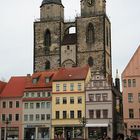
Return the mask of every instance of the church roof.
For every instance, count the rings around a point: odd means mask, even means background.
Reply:
[[[61,0],[43,0],[41,6],[45,5],[46,4],[57,4],[62,5]]]
[[[76,44],[76,33],[72,33],[74,34],[66,34],[63,39],[62,44],[62,45],[75,44]]]

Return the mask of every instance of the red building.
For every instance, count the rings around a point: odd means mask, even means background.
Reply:
[[[22,99],[23,93],[25,86],[26,81],[26,77],[12,77],[7,84],[3,90],[0,95],[0,99],[1,103],[0,108],[0,114],[1,118],[0,123],[0,139],[2,140],[6,137],[8,138],[21,139],[22,121]]]

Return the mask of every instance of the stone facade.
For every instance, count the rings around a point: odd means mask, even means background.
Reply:
[[[111,53],[111,27],[110,22],[106,14],[106,6],[104,0],[96,0],[98,1],[90,0],[81,0],[81,17],[76,17],[75,22],[64,22],[64,8],[62,4],[53,3],[41,5],[40,9],[41,11],[41,15],[39,21],[34,21],[34,71],[42,71],[46,69],[50,69],[59,67],[63,66],[67,67],[68,66],[80,66],[88,64],[90,65],[92,73],[96,73],[96,71],[100,71],[106,77],[112,74]],[[68,58],[64,52],[64,44],[66,47],[73,44],[73,49],[71,53],[70,52]],[[70,34],[69,30],[73,26],[75,30],[74,36],[76,38],[71,37],[71,32]]]

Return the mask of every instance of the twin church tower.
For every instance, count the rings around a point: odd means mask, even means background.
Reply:
[[[61,0],[43,0],[40,9],[40,17],[39,21],[34,21],[34,72],[47,70],[48,69],[52,69],[60,67],[69,67],[82,66],[88,64],[90,67],[93,74],[95,74],[98,72],[102,74],[106,77],[110,76],[112,74],[111,53],[111,27],[110,22],[106,14],[106,0],[81,0],[81,16],[75,18],[75,22],[65,22],[64,17],[64,7]],[[75,32],[71,33],[69,29],[74,28]]]

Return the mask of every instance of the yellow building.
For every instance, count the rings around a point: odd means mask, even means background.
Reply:
[[[52,102],[52,139],[58,138],[68,138],[66,139],[73,138],[82,138],[82,123],[80,123],[82,117],[85,117],[85,86],[89,80],[90,78],[90,70],[88,66],[87,66],[80,68],[81,67],[67,68],[61,68],[57,74],[53,77]]]

